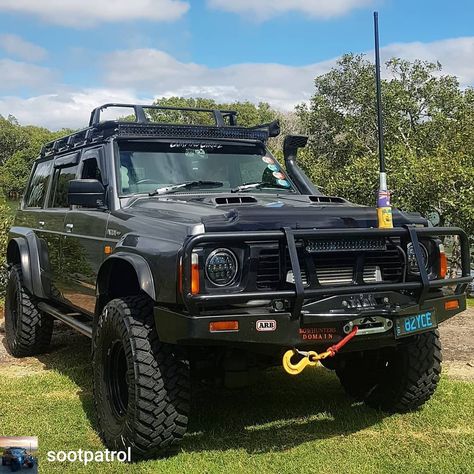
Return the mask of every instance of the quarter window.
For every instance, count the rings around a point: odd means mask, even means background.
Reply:
[[[41,162],[36,165],[31,179],[29,188],[25,200],[26,207],[35,208],[39,208],[43,207],[44,202],[49,182],[52,163],[52,160]]]

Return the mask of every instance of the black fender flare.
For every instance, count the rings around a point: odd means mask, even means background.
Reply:
[[[132,253],[117,252],[105,259],[100,268],[97,277],[97,290],[98,296],[102,295],[107,292],[107,278],[114,261],[121,260],[126,262],[133,267],[137,276],[139,288],[156,302],[156,293],[152,271],[146,259],[140,255]]]
[[[28,230],[16,237],[10,238],[7,248],[7,262],[10,266],[15,262],[16,256],[16,250],[18,250],[19,256],[19,261],[22,270],[24,285],[30,293],[40,298],[47,298],[49,293],[46,289],[47,285],[41,268],[40,245],[37,237],[32,230]],[[12,233],[16,231],[17,236],[19,229],[12,228]]]

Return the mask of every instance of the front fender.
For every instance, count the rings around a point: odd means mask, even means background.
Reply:
[[[156,300],[156,294],[153,276],[149,265],[145,258],[137,254],[118,252],[105,259],[99,270],[97,281],[97,287],[99,295],[104,294],[108,292],[108,277],[114,262],[118,260],[125,261],[133,267],[137,276],[138,282],[140,289],[148,295],[154,300]]]

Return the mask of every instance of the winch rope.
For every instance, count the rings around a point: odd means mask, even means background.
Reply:
[[[350,333],[345,336],[341,341],[329,347],[326,351],[319,354],[314,351],[301,351],[297,349],[291,349],[285,352],[282,362],[283,367],[288,374],[293,375],[298,375],[308,366],[315,366],[319,364],[319,361],[330,357],[334,357],[340,349],[346,345],[357,333],[359,327],[354,326]],[[294,364],[290,361],[295,355],[299,355],[303,357],[299,362]]]

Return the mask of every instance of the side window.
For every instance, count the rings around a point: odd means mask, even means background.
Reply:
[[[49,183],[52,164],[52,160],[48,161],[40,162],[35,167],[25,199],[25,206],[31,208],[42,208]]]
[[[102,178],[101,172],[99,168],[98,163],[96,158],[88,158],[83,161],[83,165],[81,175],[81,179],[96,179],[103,183]]]
[[[60,168],[56,169],[54,174],[53,181],[53,185],[51,194],[51,198],[49,208],[69,208],[67,193],[68,195],[68,185],[71,180],[75,179],[78,167],[77,166],[72,166]]]

